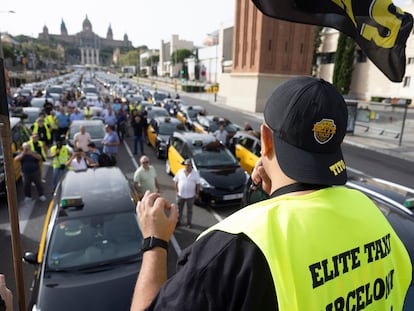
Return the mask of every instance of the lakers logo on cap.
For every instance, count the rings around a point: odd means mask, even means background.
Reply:
[[[317,142],[321,144],[324,144],[328,142],[333,136],[336,132],[336,126],[333,120],[331,119],[322,119],[322,120],[314,124],[312,131],[314,132],[314,136]]]

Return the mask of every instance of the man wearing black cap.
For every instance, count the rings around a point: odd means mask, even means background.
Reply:
[[[411,262],[405,247],[381,212],[363,193],[343,187],[347,179],[345,164],[340,147],[346,131],[347,111],[344,100],[331,84],[322,80],[308,77],[298,77],[285,82],[276,89],[267,101],[264,113],[264,123],[261,127],[262,154],[252,174],[253,182],[260,183],[270,198],[244,208],[201,234],[197,241],[180,255],[177,273],[166,281],[166,249],[177,218],[177,208],[155,194],[145,196],[136,206],[145,239],[143,260],[134,295],[132,309],[164,310],[401,310],[412,275]]]

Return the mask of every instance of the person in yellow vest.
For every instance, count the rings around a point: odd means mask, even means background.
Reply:
[[[143,235],[143,258],[133,297],[131,310],[175,310],[180,309],[203,310],[281,310],[285,311],[310,310],[401,310],[412,276],[412,266],[408,252],[387,219],[371,200],[361,192],[345,187],[347,172],[341,149],[347,126],[347,108],[343,98],[329,82],[311,77],[296,77],[280,85],[267,100],[264,112],[264,122],[261,127],[261,155],[252,174],[253,182],[260,183],[270,198],[245,207],[202,233],[195,243],[181,253],[176,274],[167,281],[167,256],[168,242],[175,228],[178,215],[177,208],[158,194],[147,192],[136,208]]]
[[[92,105],[88,103],[87,107],[84,109],[83,114],[83,118],[86,120],[92,119],[94,115],[93,114],[93,110],[91,108]]]
[[[43,142],[45,149],[47,150],[52,141],[52,137],[51,132],[49,127],[46,123],[46,119],[42,117],[39,117],[34,123],[32,126],[31,130],[32,134],[37,134],[39,138],[39,140]]]
[[[42,176],[43,170],[42,172],[43,162],[46,161],[47,153],[45,145],[39,138],[38,134],[37,133],[33,133],[31,136],[31,139],[26,143],[28,143],[30,147],[32,152],[36,152],[41,155],[41,159],[39,162],[40,174],[41,179],[43,175]]]
[[[58,184],[59,180],[67,170],[66,162],[69,160],[70,156],[68,148],[67,148],[65,140],[64,139],[62,140],[58,140],[55,145],[53,145],[50,149],[50,154],[49,158],[53,159],[52,160],[53,174],[53,182],[52,180],[53,187],[53,191],[55,190]]]
[[[53,109],[45,118],[45,123],[48,127],[51,133],[51,143],[55,142],[59,139],[58,134],[59,136],[59,131],[58,124],[55,111]]]

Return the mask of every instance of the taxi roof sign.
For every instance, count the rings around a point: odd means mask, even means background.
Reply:
[[[84,204],[82,197],[78,196],[73,196],[71,197],[65,197],[61,199],[61,206],[63,209],[72,208],[81,208],[85,205]]]

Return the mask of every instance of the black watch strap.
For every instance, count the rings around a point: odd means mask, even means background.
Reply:
[[[141,251],[144,252],[152,249],[155,247],[159,247],[163,248],[168,251],[168,242],[164,240],[156,238],[157,237],[151,236],[149,237],[148,237],[143,240],[142,247]]]

